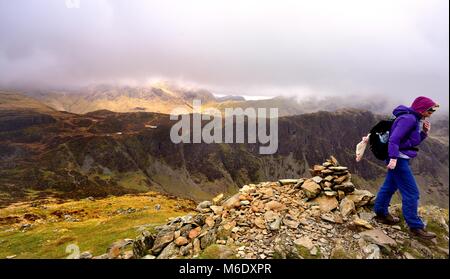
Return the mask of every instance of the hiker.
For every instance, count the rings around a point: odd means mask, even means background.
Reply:
[[[391,198],[398,189],[402,198],[402,209],[403,215],[412,235],[425,239],[432,239],[436,237],[434,233],[426,231],[424,224],[418,215],[419,190],[414,177],[410,168],[410,160],[417,156],[417,147],[427,136],[430,130],[431,125],[426,118],[430,117],[439,105],[429,98],[421,96],[416,98],[410,107],[401,105],[394,109],[393,113],[396,118],[390,130],[390,134],[388,142],[388,159],[385,160],[388,170],[385,180],[377,195],[374,208],[376,214],[376,218],[379,222],[392,225],[400,222],[400,219],[389,214],[388,208]]]

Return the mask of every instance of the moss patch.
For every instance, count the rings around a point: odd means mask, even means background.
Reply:
[[[351,251],[346,251],[343,249],[334,249],[332,253],[330,258],[333,259],[356,259],[356,255],[355,254],[350,252]]]
[[[127,189],[131,189],[136,190],[141,192],[145,192],[149,190],[149,188],[146,182],[147,178],[146,177],[143,173],[137,172],[129,172],[131,173],[127,173],[120,175],[120,179],[118,182],[119,185]]]
[[[299,254],[299,255],[305,259],[321,259],[321,254],[320,249],[317,248],[317,254],[315,255],[311,255],[310,251],[306,248],[302,246],[297,245],[296,247]]]
[[[200,259],[236,259],[235,253],[233,248],[229,246],[213,244],[209,246],[200,253],[199,258]]]
[[[443,248],[449,248],[449,244],[445,237],[446,235],[448,238],[448,234],[447,232],[440,224],[433,220],[428,220],[428,222],[426,228],[428,230],[432,232],[436,233],[437,237],[436,236],[437,244],[437,245]]]

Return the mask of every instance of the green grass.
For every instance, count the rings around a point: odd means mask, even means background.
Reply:
[[[433,258],[447,258],[449,257],[435,248],[438,246],[444,248],[449,248],[449,243],[444,237],[449,235],[444,228],[430,216],[425,215],[421,217],[427,224],[425,229],[437,234],[437,245],[434,244],[429,241],[414,237],[413,238],[429,248],[433,254]],[[422,254],[411,247],[410,241],[406,241],[404,244],[399,247],[399,250],[402,254],[406,252],[410,253],[414,257],[418,259],[423,259],[428,258],[427,256]],[[409,232],[409,229],[406,223],[402,214],[399,215],[401,221],[399,225],[404,232]],[[444,210],[444,217],[448,220],[448,210]]]
[[[133,196],[111,197],[93,202],[84,200],[67,202],[62,204],[46,204],[47,209],[29,207],[23,204],[0,210],[0,217],[11,216],[20,216],[26,213],[31,213],[46,217],[46,221],[42,223],[35,222],[30,230],[22,232],[17,229],[22,223],[13,225],[16,229],[12,231],[8,231],[11,226],[0,226],[0,259],[12,255],[17,255],[17,258],[65,258],[69,255],[65,251],[68,244],[77,244],[80,248],[80,252],[89,251],[94,255],[100,255],[106,252],[108,247],[114,242],[126,238],[134,238],[139,235],[138,228],[142,226],[151,231],[155,226],[166,223],[168,218],[187,214],[189,211],[177,211],[175,207],[176,203],[190,205],[188,201],[172,199],[167,199],[159,194]],[[56,218],[50,214],[56,210],[65,211],[78,211],[84,214],[73,216],[79,218],[81,222],[67,222],[62,220],[50,221]],[[110,216],[110,214],[119,208],[127,209],[129,206],[141,211],[128,214],[118,214]],[[155,204],[161,204],[161,210],[157,211],[153,208]]]
[[[403,245],[402,245],[399,250],[403,255],[406,251],[407,252],[411,255],[416,259],[425,259],[426,257],[411,247],[410,240]]]
[[[146,183],[146,179],[145,175],[139,172],[131,172],[133,173],[128,173],[120,175],[120,179],[118,182],[119,185],[127,189],[131,189],[141,191],[139,192],[144,192],[149,190],[149,188]]]
[[[26,193],[27,197],[31,199],[39,197],[39,195],[42,191],[31,189],[26,189]]]
[[[188,184],[183,178],[180,172],[180,176],[164,175],[157,174],[152,177],[153,180],[163,186],[164,189],[168,192],[176,194],[175,195],[196,197],[196,199],[201,200],[206,200],[211,198],[211,194],[207,193],[203,191],[198,187]]]
[[[444,236],[448,236],[448,234],[446,231],[440,224],[433,220],[428,220],[428,222],[426,228],[428,230],[437,234],[437,239],[436,237],[437,243],[437,245],[442,247],[443,248],[447,248],[449,247],[449,243],[444,238]]]
[[[102,254],[106,252],[107,247],[117,240],[136,237],[138,233],[132,226],[137,225],[142,221],[147,222],[151,221],[160,223],[165,220],[147,220],[139,216],[130,216],[134,218],[114,218],[106,222],[96,221],[90,221],[79,224],[75,223],[69,224],[53,224],[43,227],[33,229],[24,233],[20,232],[0,233],[0,237],[7,239],[0,252],[1,258],[14,254],[21,258],[63,258],[66,256],[65,249],[68,244],[75,244],[79,246],[81,251],[89,251],[96,255]]]
[[[105,180],[109,180],[113,178],[113,175],[109,174],[101,173],[97,173],[94,175],[92,176],[98,176],[100,179]]]

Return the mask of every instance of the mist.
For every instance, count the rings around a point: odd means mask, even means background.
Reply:
[[[332,1],[173,1],[40,0],[0,0],[0,88],[29,88],[34,89],[80,87],[99,83],[142,85],[157,80],[170,80],[208,89],[217,94],[267,96],[294,96],[298,99],[357,96],[363,100],[381,98],[410,104],[415,97],[422,95],[432,98],[448,111],[449,73],[449,2],[444,0],[358,1],[354,0]]]

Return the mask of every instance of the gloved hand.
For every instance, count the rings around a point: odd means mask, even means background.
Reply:
[[[428,120],[424,120],[423,125],[423,131],[424,133],[428,133],[429,132],[431,128],[431,124]]]
[[[389,164],[388,163],[387,168],[392,170],[395,169],[397,163],[397,159],[390,159]]]

